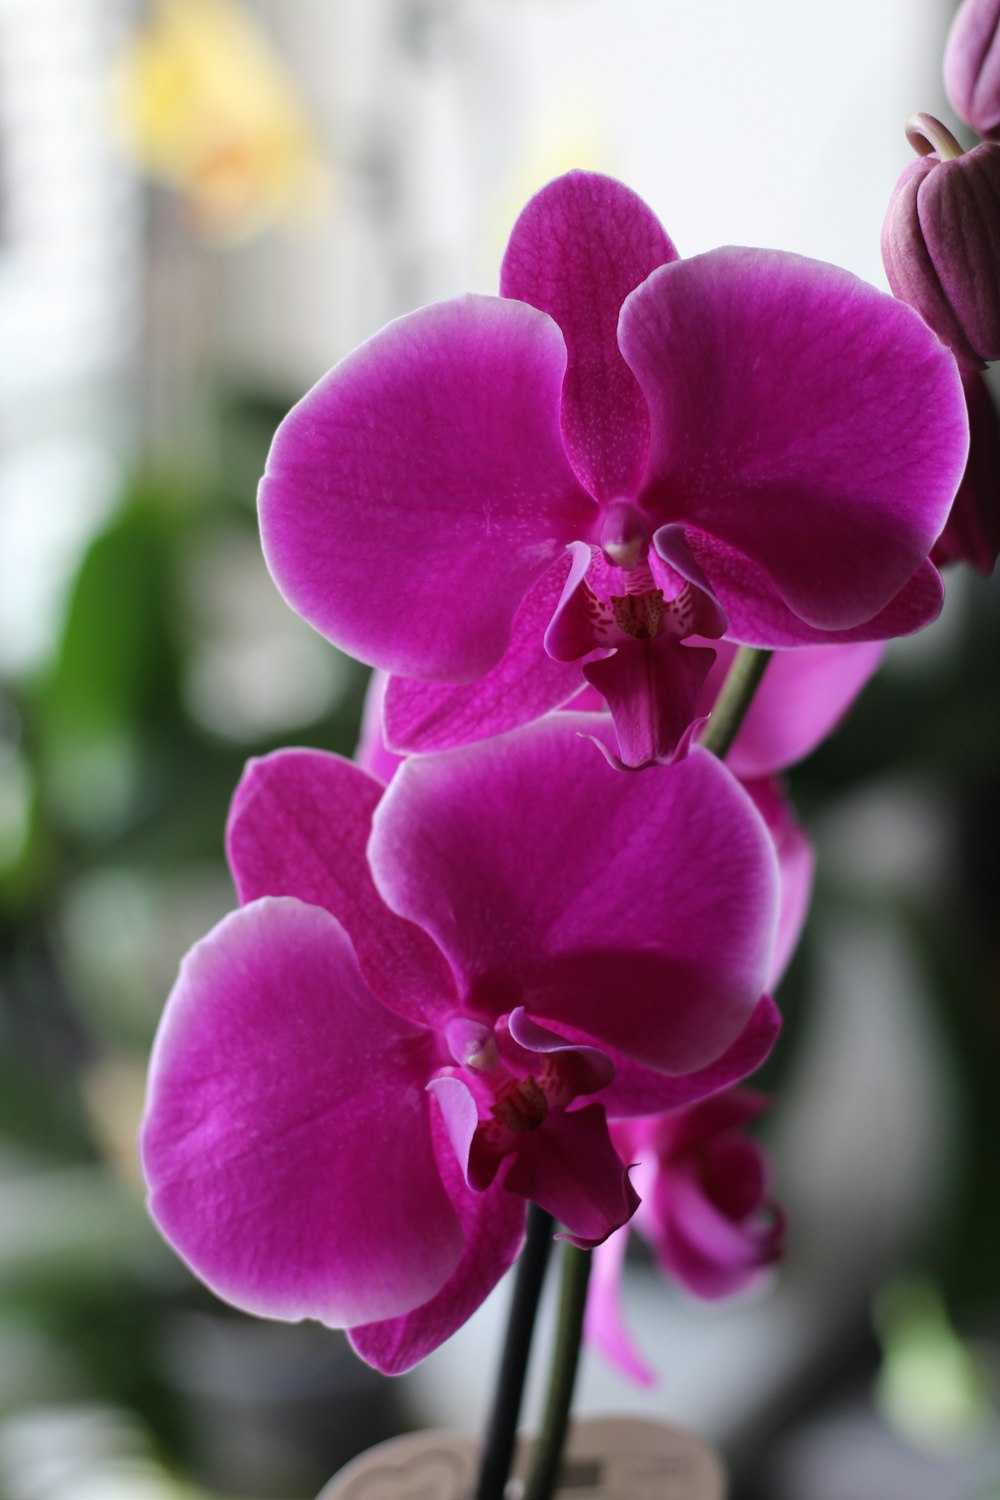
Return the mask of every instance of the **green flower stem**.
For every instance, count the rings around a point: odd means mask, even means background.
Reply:
[[[558,1477],[568,1424],[579,1354],[591,1263],[591,1253],[566,1243],[563,1247],[559,1310],[549,1388],[541,1430],[532,1450],[530,1470],[521,1500],[551,1500]]]
[[[731,747],[746,714],[772,654],[768,651],[741,645],[733,662],[700,740],[701,745],[723,760]]]
[[[502,1500],[510,1470],[535,1320],[555,1227],[553,1217],[533,1203],[528,1208],[526,1240],[519,1259],[493,1408],[483,1448],[483,1454],[475,1500]]]

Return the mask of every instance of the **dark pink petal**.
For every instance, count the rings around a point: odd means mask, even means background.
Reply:
[[[889,604],[865,624],[842,630],[821,630],[797,618],[780,597],[767,575],[740,552],[702,533],[689,529],[687,535],[692,548],[725,608],[729,621],[727,633],[731,641],[773,649],[879,641],[913,633],[931,623],[940,613],[945,591],[934,564],[925,561]]]
[[[391,907],[429,931],[449,958],[471,1013],[488,1021],[522,1003],[540,1021],[568,1024],[650,1066],[674,1073],[689,1072],[717,1060],[743,1028],[759,998],[771,959],[777,895],[774,853],[762,823],[737,783],[713,757],[699,751],[671,767],[628,777],[615,773],[580,735],[608,736],[607,717],[558,713],[513,734],[437,757],[412,757],[401,767],[375,814],[369,856],[376,884]]]
[[[384,1374],[398,1375],[413,1367],[453,1334],[481,1304],[515,1260],[524,1238],[525,1205],[498,1185],[478,1194],[469,1190],[446,1133],[435,1112],[433,1119],[437,1166],[462,1228],[464,1243],[460,1263],[439,1292],[426,1303],[399,1318],[352,1328],[347,1335],[357,1354]]]
[[[638,1197],[630,1183],[626,1169],[611,1143],[603,1108],[596,1104],[547,1118],[544,1127],[526,1134],[516,1154],[508,1157],[502,1167],[500,1179],[507,1190],[529,1199],[548,1211],[564,1228],[562,1236],[581,1248],[593,1248],[628,1221],[638,1205]]]
[[[716,655],[713,650],[685,645],[663,632],[650,640],[631,640],[621,643],[612,656],[588,664],[582,669],[586,678],[607,700],[615,726],[621,761],[628,769],[638,769],[658,762],[667,763],[685,751],[705,681]]]
[[[716,1061],[702,1069],[674,1077],[655,1071],[612,1049],[607,1054],[615,1069],[615,1079],[597,1096],[610,1120],[617,1122],[678,1109],[730,1088],[752,1074],[767,1060],[780,1033],[781,1018],[774,1001],[765,995],[760,998],[742,1032]],[[563,1023],[560,1028],[569,1041],[580,1043],[586,1035]],[[619,1127],[616,1122],[613,1132],[616,1138]]]
[[[563,1089],[572,1097],[605,1091],[615,1078],[615,1067],[604,1050],[576,1042],[570,1042],[563,1036],[537,1024],[522,1007],[517,1007],[509,1015],[507,1024],[510,1036],[520,1049],[528,1053],[554,1056],[558,1075]]]
[[[649,1138],[659,1146],[664,1155],[677,1158],[694,1153],[713,1138],[740,1130],[764,1113],[770,1102],[767,1096],[747,1089],[732,1089],[714,1095],[691,1108],[669,1115],[658,1121],[634,1123],[632,1129],[640,1129],[647,1124]],[[751,1149],[759,1155],[759,1148],[751,1144]],[[622,1127],[616,1127],[616,1140]]]
[[[460,1224],[436,1168],[425,1082],[436,1065],[431,1037],[384,1008],[367,987],[343,928],[325,910],[282,898],[261,900],[230,915],[188,954],[166,1009],[153,1053],[141,1150],[151,1213],[166,1239],[216,1294],[251,1313],[290,1320],[312,1316],[334,1327],[397,1316],[432,1298],[458,1265],[462,1242]]]
[[[528,203],[514,226],[501,269],[501,294],[528,303],[551,315],[562,329],[567,345],[568,363],[563,396],[562,423],[567,452],[583,485],[602,502],[634,494],[644,469],[649,438],[649,423],[643,396],[619,352],[616,335],[620,308],[626,296],[656,268],[678,257],[674,246],[649,208],[623,184],[599,174],[573,171],[551,182]]]
[[[725,249],[660,268],[628,298],[621,312],[619,344],[647,399],[653,435],[642,503],[654,522],[683,522],[720,539],[757,564],[793,615],[822,631],[851,629],[869,621],[901,590],[927,556],[945,520],[965,462],[968,431],[955,361],[911,310],[837,268],[778,252]],[[716,577],[695,548],[696,557],[714,586]],[[717,594],[733,621],[729,598],[718,588]]]
[[[553,320],[520,302],[471,296],[421,309],[394,322],[339,364],[287,416],[276,435],[260,490],[261,529],[267,563],[286,600],[323,634],[361,659],[403,675],[470,682],[497,664],[507,646],[514,615],[525,594],[571,540],[593,530],[598,511],[574,477],[563,448],[559,416],[566,347]]]
[[[777,987],[795,950],[808,913],[812,892],[815,862],[812,846],[796,820],[790,803],[780,782],[774,778],[742,783],[765,821],[774,842],[779,864],[780,902],[779,920],[771,971],[768,982],[771,989]]]
[[[852,645],[812,647],[776,652],[766,667],[764,675],[726,759],[729,769],[743,781],[771,776],[807,757],[835,728],[880,664],[885,650],[882,642],[866,642]],[[706,684],[705,701],[716,698],[737,650],[731,642],[716,643],[717,659]]]
[[[665,1209],[661,1236],[653,1244],[662,1267],[696,1296],[712,1301],[750,1288],[761,1279],[762,1272],[780,1256],[782,1224],[780,1217],[769,1217],[760,1222],[733,1221],[709,1199],[691,1175],[677,1172],[661,1185],[670,1209]]]
[[[495,667],[474,683],[452,686],[399,677],[390,677],[385,699],[385,729],[388,742],[408,752],[430,753],[502,733],[534,719],[572,698],[582,686],[580,667],[551,659],[543,647],[544,634],[560,596],[569,567],[569,553],[561,555],[524,598],[514,618],[510,644]]]
[[[559,597],[545,631],[544,643],[546,652],[557,662],[572,663],[595,659],[607,655],[611,647],[600,627],[599,605],[588,583],[588,574],[600,564],[598,550],[578,540],[568,546],[570,565]],[[603,571],[610,574],[612,570],[605,565]]]
[[[583,1337],[612,1363],[640,1385],[651,1387],[657,1383],[657,1378],[651,1367],[642,1360],[625,1325],[621,1303],[621,1281],[630,1230],[626,1225],[594,1250],[587,1300]]]
[[[384,784],[389,784],[403,757],[387,749],[383,725],[383,712],[389,679],[389,675],[376,668],[371,675],[365,697],[359,739],[354,758],[355,762],[364,770]]]
[[[241,904],[263,896],[289,895],[332,912],[347,930],[365,977],[382,1002],[413,1019],[431,1021],[454,1010],[456,999],[450,967],[427,934],[388,909],[373,884],[366,856],[373,814],[384,788],[359,767],[331,753],[292,748],[249,762],[232,800],[227,830],[227,852]]]

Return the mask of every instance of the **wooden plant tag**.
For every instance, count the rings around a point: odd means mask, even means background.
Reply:
[[[726,1500],[728,1488],[723,1466],[714,1451],[692,1434],[651,1420],[624,1417],[583,1418],[572,1425],[556,1500]],[[317,1500],[471,1500],[477,1478],[478,1444],[470,1438],[439,1432],[425,1432],[392,1439],[354,1460],[324,1488]],[[530,1449],[530,1441],[522,1438],[508,1497],[517,1500]]]

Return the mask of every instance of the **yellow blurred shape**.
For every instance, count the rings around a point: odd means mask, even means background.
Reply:
[[[180,192],[192,205],[199,227],[212,236],[234,239],[246,237],[281,220],[297,217],[316,200],[325,176],[317,144],[284,63],[251,17],[233,0],[154,0],[148,21],[133,35],[122,61],[120,84],[121,113],[128,149],[144,171]]]

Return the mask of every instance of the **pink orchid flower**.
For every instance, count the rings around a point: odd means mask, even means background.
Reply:
[[[777,892],[773,853],[760,817],[728,771],[704,751],[654,775],[622,777],[581,736],[608,734],[608,717],[562,713],[505,737],[435,757],[411,757],[386,788],[350,762],[313,750],[283,751],[250,764],[233,799],[227,847],[241,903],[186,957],[155,1044],[141,1148],[152,1214],[166,1238],[214,1292],[250,1312],[292,1320],[307,1316],[348,1329],[361,1356],[388,1373],[408,1368],[455,1331],[511,1264],[521,1243],[526,1199],[548,1208],[576,1244],[595,1245],[628,1219],[637,1202],[606,1122],[684,1105],[742,1079],[767,1056],[779,1026],[773,1003],[760,997],[772,957]]]
[[[698,1298],[719,1299],[759,1285],[783,1251],[785,1216],[770,1202],[767,1159],[760,1146],[740,1133],[767,1105],[766,1098],[736,1088],[682,1110],[614,1125],[612,1135],[625,1161],[636,1163],[634,1179],[642,1200],[632,1221],[608,1240],[595,1253],[586,1318],[586,1335],[612,1362],[641,1384],[652,1385],[657,1378],[636,1349],[625,1325],[620,1304],[620,1285],[629,1232],[633,1228],[647,1240],[664,1274]]]
[[[276,435],[259,495],[263,544],[271,572],[289,603],[339,647],[437,693],[438,716],[476,721],[482,735],[495,734],[570,700],[586,680],[596,684],[612,708],[622,762],[635,767],[683,751],[718,636],[770,648],[885,638],[927,625],[941,607],[941,579],[927,559],[961,477],[968,440],[964,401],[954,361],[912,310],[839,269],[781,252],[727,248],[682,261],[652,212],[624,185],[578,171],[552,182],[529,203],[515,225],[502,266],[500,298],[470,296],[419,310],[391,324],[325,376],[286,418]],[[416,748],[401,714],[392,719],[394,748]]]
[[[805,648],[774,653],[726,759],[727,767],[741,780],[764,820],[776,848],[780,879],[779,923],[770,986],[776,987],[793,953],[809,909],[814,867],[812,848],[798,823],[778,775],[810,754],[835,727],[881,663],[885,645],[879,642]],[[442,750],[453,735],[462,743],[473,743],[483,733],[473,713],[441,719],[435,712],[434,687],[375,671],[366,696],[357,761],[386,784],[404,759],[387,747],[393,713],[400,710],[421,727],[417,747],[422,753]],[[706,678],[696,712],[706,718],[736,654],[735,644],[720,640],[715,661]],[[601,710],[604,702],[596,689],[587,686],[569,703],[572,710]],[[507,708],[517,715],[517,683],[513,683]]]

